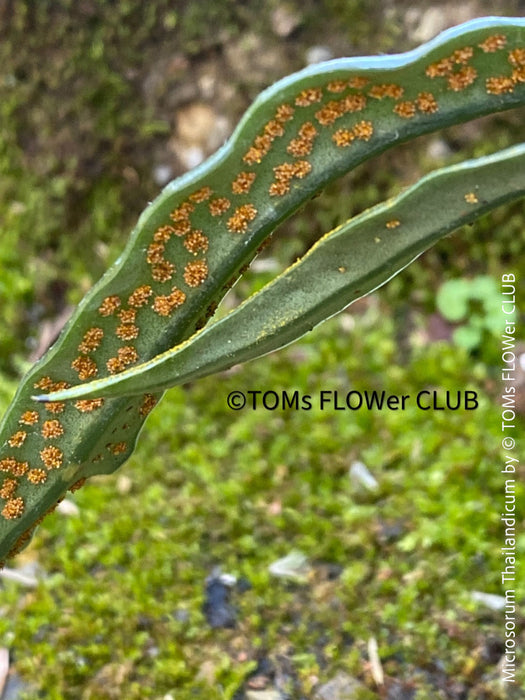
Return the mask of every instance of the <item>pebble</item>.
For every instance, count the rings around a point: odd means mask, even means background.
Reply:
[[[428,142],[427,149],[427,154],[430,159],[436,161],[443,161],[452,154],[452,150],[446,140],[440,137],[435,137]]]
[[[283,700],[283,695],[276,689],[266,689],[258,691],[251,690],[247,690],[245,694],[246,700]]]
[[[168,183],[174,176],[173,170],[171,166],[166,164],[159,164],[153,168],[153,177],[154,181],[158,186],[162,186]]]
[[[277,6],[271,15],[271,25],[273,30],[276,35],[282,38],[285,38],[291,35],[302,23],[302,17],[295,9],[284,4]]]
[[[334,55],[332,51],[329,47],[325,46],[313,46],[306,51],[305,59],[307,65],[311,65],[319,63],[333,59]]]
[[[78,506],[71,500],[67,499],[63,499],[58,505],[56,509],[56,512],[66,516],[76,516],[80,514],[80,510]]]
[[[484,605],[490,609],[495,610],[504,610],[506,603],[506,598],[502,596],[476,591],[471,591],[471,599],[475,602]]]
[[[246,32],[240,40],[230,42],[224,46],[224,53],[226,61],[233,74],[233,80],[241,84],[248,85],[257,89],[265,87],[279,78],[286,72],[282,67],[290,65],[284,42],[276,41],[268,46],[261,36],[253,32]]]
[[[323,685],[317,690],[314,696],[314,700],[357,700],[363,696],[363,692],[367,689],[361,682],[353,678],[344,672],[340,672],[334,678]]]
[[[178,110],[176,117],[177,134],[182,141],[194,144],[198,143],[203,145],[207,142],[208,134],[214,123],[216,116],[212,107],[206,104],[195,102],[184,107]]]
[[[476,3],[467,1],[462,3],[450,3],[446,6],[434,7],[430,7],[424,10],[415,7],[408,11],[405,16],[405,22],[408,27],[408,32],[412,41],[419,44],[428,41],[435,36],[446,29],[479,16],[479,10]]]
[[[116,484],[116,489],[119,494],[125,495],[131,492],[133,486],[133,482],[131,478],[124,474],[118,476]]]
[[[176,134],[170,141],[170,148],[186,168],[190,169],[201,163],[205,158],[216,150],[224,142],[231,130],[229,121],[226,117],[217,114],[209,104],[195,102],[178,109],[176,116]]]
[[[3,692],[1,696],[1,700],[20,700],[24,697],[38,697],[37,689],[33,687],[28,686],[15,672],[11,672],[7,677]]]
[[[293,551],[284,557],[272,563],[269,567],[269,572],[276,577],[285,578],[299,582],[306,581],[309,568],[307,558],[302,552],[297,551]]]
[[[356,485],[362,486],[371,491],[377,490],[379,486],[379,483],[371,473],[363,462],[357,460],[351,463],[349,471],[349,476],[352,482]]]
[[[43,573],[37,562],[31,561],[26,564],[14,569],[7,567],[0,570],[0,579],[10,580],[15,582],[20,585],[30,588],[37,587],[39,578],[42,578]]]
[[[213,628],[231,628],[235,627],[236,621],[236,612],[234,608],[230,603],[230,597],[232,584],[229,579],[222,574],[214,572],[206,579],[205,586],[206,597],[202,609],[209,625]]]

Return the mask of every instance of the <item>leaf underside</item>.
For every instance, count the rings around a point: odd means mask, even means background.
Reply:
[[[517,147],[502,154],[438,172],[391,202],[375,208],[323,237],[297,264],[222,321],[206,326],[218,302],[275,228],[320,189],[361,162],[398,143],[439,128],[525,104],[525,19],[483,18],[450,30],[418,49],[403,55],[336,60],[314,66],[276,83],[257,98],[226,145],[200,167],[169,184],[141,216],[121,257],[84,299],[56,343],[25,377],[0,426],[1,513],[0,518],[0,559],[22,547],[43,515],[70,489],[95,473],[111,473],[130,456],[143,422],[167,386],[206,374],[283,346],[357,297],[383,283],[442,235],[503,202],[523,195],[523,147]],[[51,402],[37,403],[32,395],[53,395]],[[87,388],[92,379],[103,383]]]
[[[317,324],[389,280],[435,242],[460,226],[469,223],[498,206],[525,196],[525,144],[507,149],[496,154],[435,171],[397,197],[370,209],[322,237],[305,256],[218,322],[211,323],[188,340],[149,361],[117,375],[71,388],[53,395],[37,397],[41,400],[63,400],[101,396],[110,397],[141,394],[146,386],[151,390],[159,391],[224,370],[282,347],[309,331]]]

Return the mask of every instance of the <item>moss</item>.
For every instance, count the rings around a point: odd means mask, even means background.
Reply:
[[[251,673],[265,665],[292,697],[310,697],[315,687],[343,669],[366,683],[368,695],[376,696],[367,658],[367,640],[375,636],[386,675],[416,689],[416,700],[431,698],[454,680],[463,683],[473,697],[501,700],[506,696],[496,682],[503,628],[501,614],[473,604],[472,590],[500,594],[501,530],[498,518],[501,495],[499,409],[492,365],[446,343],[421,342],[418,332],[435,308],[435,291],[446,276],[487,273],[496,278],[523,255],[523,204],[499,211],[433,250],[381,292],[324,325],[298,344],[227,374],[170,392],[149,420],[137,452],[118,476],[96,479],[72,496],[80,515],[49,517],[15,565],[38,561],[44,575],[34,591],[3,580],[0,641],[11,650],[15,670],[50,699],[195,697],[240,698]],[[233,35],[247,24],[253,5],[234,15],[238,3],[226,3],[205,27],[202,7],[190,3],[186,12],[171,3],[61,3],[14,3],[10,41],[0,44],[9,94],[0,104],[3,123],[0,158],[2,218],[0,298],[5,329],[0,340],[0,407],[5,408],[27,352],[27,336],[36,336],[40,321],[80,296],[117,253],[140,208],[154,190],[149,174],[149,151],[166,137],[166,111],[150,109],[141,98],[142,65],[151,65],[161,49],[187,31],[187,51],[198,52],[201,40],[210,50],[209,30],[219,24]],[[312,202],[286,229],[282,246],[267,251],[284,265],[302,250],[303,241],[396,190],[414,172],[430,168],[423,139],[419,151],[400,151],[400,169],[392,172],[387,158],[379,158]],[[320,391],[378,390],[412,395],[432,387],[478,391],[480,406],[474,413],[421,411],[410,401],[405,411],[340,411],[315,405],[309,410],[227,410],[229,391],[272,390],[318,397]],[[206,579],[216,566],[239,579],[231,594],[238,621],[236,628],[211,630],[202,611]],[[273,578],[267,567],[294,549],[304,552],[310,567],[303,583]],[[461,151],[501,147],[518,135],[522,124],[503,119],[492,121],[477,147],[461,141]],[[360,22],[360,42],[370,36],[360,3],[325,2],[331,13],[342,12],[343,43],[353,22]],[[376,492],[360,488],[349,479],[348,469],[356,458],[364,462],[380,484]],[[261,282],[250,276],[235,291],[246,294]],[[450,131],[446,140],[456,144],[462,132]],[[307,22],[299,37],[310,37]],[[269,4],[260,23],[268,24]],[[517,600],[525,595],[520,581]]]
[[[125,472],[128,482],[125,496],[117,496],[120,477],[100,478],[74,495],[81,516],[49,518],[25,557],[37,557],[46,574],[36,591],[20,601],[17,587],[5,583],[5,605],[23,607],[24,615],[3,617],[3,639],[12,639],[19,670],[57,697],[103,697],[101,686],[131,698],[158,697],[177,689],[177,697],[188,698],[198,691],[210,697],[231,697],[261,656],[285,656],[293,686],[307,693],[313,677],[330,677],[332,669],[348,664],[365,680],[366,640],[375,635],[391,677],[416,676],[438,660],[446,675],[458,679],[470,667],[468,683],[475,685],[492,666],[476,656],[487,638],[501,639],[501,616],[472,605],[470,591],[499,592],[500,534],[495,500],[503,485],[494,464],[499,460],[499,407],[483,389],[485,374],[473,383],[470,357],[447,345],[419,349],[409,365],[392,364],[394,326],[373,327],[374,307],[356,317],[354,330],[343,334],[337,318],[291,348],[219,379],[202,380],[186,391],[172,390],[149,420],[146,434]],[[228,412],[224,404],[229,391],[265,387],[318,395],[321,389],[382,389],[414,395],[424,386],[470,386],[480,393],[480,407],[472,418],[461,412],[423,412],[411,403],[405,412],[254,411]],[[217,565],[251,586],[232,592],[239,625],[233,630],[209,630],[202,613],[205,578]],[[268,574],[268,565],[295,547],[307,555],[311,571],[304,584],[287,583]],[[348,476],[349,463],[362,458],[380,484],[376,493],[355,489]],[[373,357],[372,368],[362,364],[362,357]]]

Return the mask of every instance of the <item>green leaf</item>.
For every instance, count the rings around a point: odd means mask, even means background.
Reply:
[[[265,354],[295,340],[317,324],[390,279],[433,243],[461,225],[472,221],[492,208],[525,195],[525,145],[511,148],[494,155],[473,160],[434,172],[394,199],[372,208],[321,238],[306,255],[273,281],[221,320],[208,326],[187,341],[152,360],[115,376],[85,384],[44,398],[61,400],[82,397],[131,395],[143,392],[145,387],[157,391],[211,374]],[[468,299],[472,297],[472,288],[468,281],[460,281],[452,287],[450,306],[460,298],[466,309]],[[469,202],[469,194],[475,190],[479,195],[478,202]]]
[[[479,347],[482,339],[482,329],[473,325],[465,325],[453,330],[453,339],[456,345],[462,347],[468,351],[471,351]]]
[[[229,140],[213,157],[191,172],[169,184],[141,216],[121,257],[82,301],[57,342],[23,380],[0,426],[0,471],[5,472],[0,489],[0,559],[22,547],[41,518],[68,490],[93,474],[112,472],[129,457],[145,418],[159,398],[147,363],[175,348],[206,326],[217,304],[276,227],[328,183],[365,160],[407,139],[480,116],[525,104],[525,19],[481,18],[448,31],[414,51],[397,56],[339,59],[310,67],[271,86],[256,99]],[[191,342],[203,355],[191,372],[222,366],[235,340],[235,361],[265,352],[294,338],[356,296],[372,289],[405,265],[442,233],[427,226],[430,214],[448,229],[439,208],[405,211],[402,198],[398,200],[400,226],[386,229],[369,215],[322,238],[316,250],[237,312],[232,327],[216,324],[213,337],[224,347],[208,347],[201,334]],[[31,396],[114,376],[146,362],[148,372],[138,375],[141,394],[136,396],[36,403]],[[463,202],[464,219],[455,206],[452,218],[465,221],[516,194],[521,186],[504,178],[500,188],[492,182],[487,205],[481,184],[473,179]],[[261,327],[261,338],[253,340],[257,327]],[[413,237],[419,226],[426,234]],[[344,263],[339,245],[346,248]]]
[[[452,322],[457,322],[465,318],[468,312],[468,304],[470,291],[468,281],[461,279],[451,280],[446,282],[439,288],[436,298],[436,307],[443,317]]]
[[[485,303],[490,303],[490,299],[496,299],[499,307],[499,290],[496,281],[491,277],[487,275],[480,275],[470,280],[469,288],[469,295],[471,299],[476,299]]]

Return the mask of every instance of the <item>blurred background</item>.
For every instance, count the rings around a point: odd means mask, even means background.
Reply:
[[[0,643],[6,660],[2,700],[17,698],[233,698],[240,700],[379,698],[390,700],[500,700],[520,697],[519,684],[503,686],[499,669],[503,648],[500,577],[499,368],[501,322],[499,312],[501,274],[523,270],[525,258],[525,204],[521,202],[499,210],[437,245],[380,291],[360,301],[286,350],[185,388],[170,391],[145,428],[137,452],[117,476],[95,479],[43,524],[30,547],[13,564],[20,576],[0,579]],[[121,251],[141,211],[167,182],[201,162],[223,143],[255,96],[274,81],[309,64],[336,57],[403,52],[464,21],[489,14],[525,16],[522,0],[443,2],[336,0],[196,1],[4,0],[0,6],[0,410],[4,411],[20,377],[51,343],[76,304]],[[431,169],[495,151],[523,139],[524,109],[485,118],[417,139],[363,165],[310,202],[286,224],[225,301],[227,308],[272,278],[330,228],[409,185]],[[232,389],[315,394],[322,390],[374,390],[406,395],[433,388],[477,390],[481,407],[472,415],[461,412],[228,411],[225,398]],[[468,311],[453,308],[460,296]],[[523,427],[524,391],[519,402]]]

